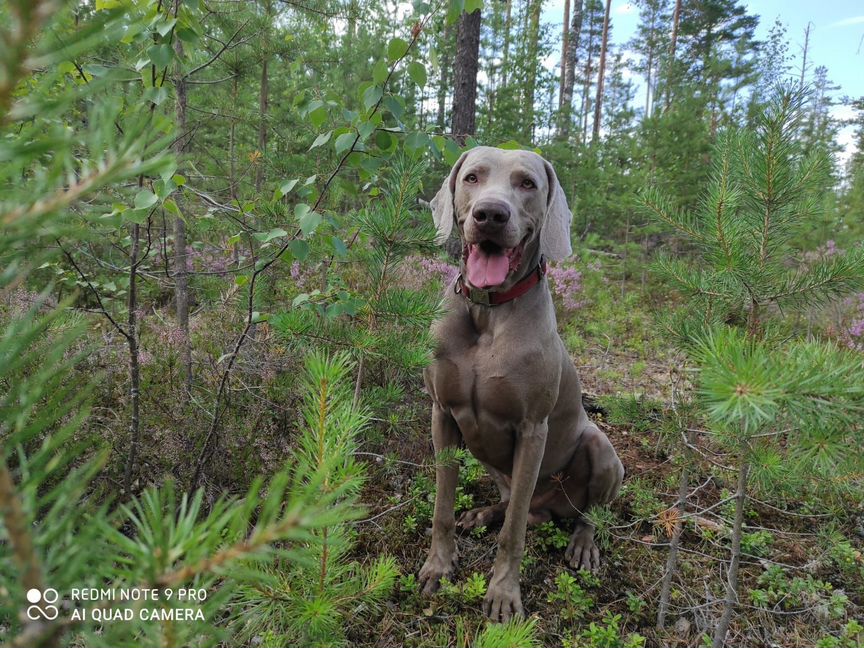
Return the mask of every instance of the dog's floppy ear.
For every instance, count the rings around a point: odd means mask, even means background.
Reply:
[[[547,210],[540,237],[540,251],[548,260],[562,260],[572,255],[572,249],[570,237],[570,228],[572,217],[564,192],[550,163],[544,160],[548,181]]]
[[[455,217],[454,210],[454,197],[456,180],[460,169],[469,152],[465,151],[460,157],[453,167],[439,190],[430,203],[434,223],[438,232],[437,242],[442,245],[449,237],[453,226]]]

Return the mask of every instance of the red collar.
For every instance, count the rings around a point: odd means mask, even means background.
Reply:
[[[513,300],[523,295],[538,283],[545,276],[547,269],[545,258],[541,256],[538,266],[531,272],[520,280],[505,292],[496,292],[474,288],[469,288],[460,274],[455,283],[454,290],[457,294],[461,294],[467,299],[473,303],[486,306],[497,306]]]

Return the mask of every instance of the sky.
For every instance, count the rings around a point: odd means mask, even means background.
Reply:
[[[756,35],[758,40],[765,40],[769,30],[777,17],[787,27],[786,36],[790,43],[790,54],[794,56],[791,66],[800,68],[800,59],[806,25],[812,22],[807,66],[811,72],[818,64],[827,67],[829,80],[841,88],[834,95],[838,102],[845,96],[856,98],[864,97],[864,11],[864,2],[857,0],[756,0],[743,3],[750,13],[761,17]],[[630,40],[635,33],[638,23],[638,8],[635,3],[622,0],[612,0],[611,18],[613,43],[618,46]],[[560,27],[563,19],[564,0],[552,0],[545,4],[543,21]],[[844,150],[841,156],[841,163],[853,153],[854,130],[851,126],[841,129],[838,140]],[[855,114],[849,106],[835,106],[833,113],[836,118],[849,119]],[[640,79],[634,77],[634,82],[639,83]],[[560,54],[553,59],[558,62]],[[637,93],[637,104],[641,93]]]

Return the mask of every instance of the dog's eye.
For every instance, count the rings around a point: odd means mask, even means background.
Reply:
[[[527,178],[522,181],[521,186],[522,188],[527,189],[534,189],[536,188],[536,184],[530,179]]]
[[[478,179],[475,173],[469,173],[464,177],[464,181],[472,184],[477,183]]]

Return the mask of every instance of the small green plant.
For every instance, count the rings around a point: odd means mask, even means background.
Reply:
[[[522,619],[515,618],[506,624],[490,623],[479,633],[470,644],[472,648],[535,648],[541,645],[539,638],[537,637],[536,618]],[[457,640],[457,645],[465,645],[458,642]]]
[[[414,534],[417,530],[418,526],[417,519],[414,515],[406,515],[403,520],[403,529],[410,534]]]
[[[474,504],[474,498],[472,494],[465,492],[463,486],[458,486],[456,491],[455,512],[467,511],[473,508]]]
[[[485,595],[487,587],[487,582],[485,576],[475,572],[470,575],[461,588],[463,599],[468,603],[476,603],[483,599]]]
[[[658,426],[662,407],[660,403],[631,395],[626,396],[605,396],[600,399],[601,404],[606,411],[606,416],[611,424],[630,428],[638,432],[647,432]]]
[[[767,555],[773,542],[773,537],[769,531],[760,530],[752,533],[746,533],[742,534],[741,543],[741,549],[743,553],[753,556],[762,557]]]
[[[623,491],[629,502],[632,510],[637,519],[645,521],[650,520],[666,508],[663,502],[658,498],[648,482],[641,478],[636,478],[627,483]]]
[[[479,602],[485,595],[487,587],[487,582],[485,576],[474,571],[463,583],[455,583],[442,577],[439,593],[444,597],[455,602],[462,603],[470,605]]]
[[[596,588],[600,587],[601,581],[598,575],[591,571],[584,569],[579,569],[577,572],[578,579],[584,587],[591,588]]]
[[[411,596],[415,595],[419,593],[419,585],[416,579],[416,575],[413,573],[401,576],[399,582],[399,589],[403,592]]]
[[[581,620],[593,606],[594,601],[579,584],[578,580],[566,572],[560,572],[555,579],[555,590],[548,595],[547,599],[548,603],[558,603],[560,617],[567,621]]]
[[[627,592],[626,599],[626,604],[628,609],[634,616],[638,616],[641,614],[646,603],[644,599],[638,595],[632,592]]]
[[[816,642],[816,648],[860,648],[864,643],[864,626],[859,622],[855,620],[850,620],[844,627],[841,636],[827,636],[820,639]]]
[[[836,591],[830,583],[817,579],[810,575],[789,577],[783,568],[777,565],[771,565],[757,580],[758,587],[750,591],[749,597],[753,605],[764,608],[776,606],[784,610],[810,609],[818,620],[842,618],[846,613],[849,601],[848,597],[841,591]]]
[[[612,528],[617,524],[617,517],[614,511],[608,506],[594,506],[585,516],[586,520],[594,526],[595,530],[594,538],[597,545],[604,551],[610,551],[612,548]]]
[[[864,558],[861,551],[855,548],[850,541],[837,534],[835,534],[827,540],[828,546],[828,554],[831,560],[843,574],[848,576],[857,577],[859,582],[864,581]]]
[[[547,521],[537,526],[535,532],[536,541],[545,552],[551,549],[563,550],[569,545],[569,534],[551,521]]]
[[[468,451],[460,448],[455,454],[462,464],[459,474],[460,484],[464,487],[470,487],[475,485],[485,476],[486,471],[482,464]]]
[[[479,538],[484,536],[488,532],[488,528],[484,525],[479,526],[475,527],[471,530],[470,535],[475,538]]]
[[[434,484],[427,473],[421,471],[412,481],[409,491],[409,496],[413,502],[413,510],[411,514],[415,521],[419,525],[426,525],[432,518],[434,503]]]
[[[635,632],[622,637],[621,626],[622,616],[606,612],[600,625],[592,621],[587,628],[582,631],[576,645],[585,648],[644,648],[646,641],[645,637]]]

